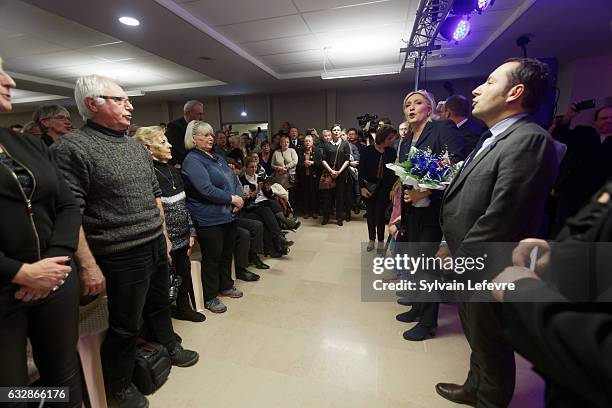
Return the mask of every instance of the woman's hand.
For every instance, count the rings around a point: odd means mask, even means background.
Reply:
[[[416,203],[422,199],[431,195],[431,190],[427,189],[423,191],[419,191],[418,189],[414,189],[406,190],[404,193],[404,201],[407,203]]]
[[[238,212],[242,208],[244,204],[244,199],[243,201],[242,197],[236,195],[232,195],[232,199],[231,203],[233,207],[234,207],[232,211],[234,212]]]
[[[190,236],[187,253],[187,256],[191,256],[192,251],[193,247],[195,244],[195,238],[194,236]]]
[[[361,187],[360,191],[362,196],[365,198],[371,198],[372,196],[372,195],[367,188],[363,187]]]
[[[70,261],[70,257],[64,256],[60,257],[46,258],[32,264],[24,263],[11,282],[20,285],[28,289],[32,289],[40,293],[48,292],[52,291],[63,284],[68,275],[71,271],[71,267],[65,264]]]
[[[531,264],[531,255],[534,248],[538,248],[535,266],[535,271],[539,276],[548,267],[550,260],[550,246],[547,241],[540,239],[528,238],[519,242],[518,246],[513,251],[512,255],[513,265],[517,266],[530,268]]]

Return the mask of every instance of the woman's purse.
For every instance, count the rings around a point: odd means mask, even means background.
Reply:
[[[332,176],[330,172],[325,169],[320,178],[319,183],[319,190],[330,190],[336,188],[336,181]],[[336,152],[334,163],[332,167],[333,168],[336,164],[339,151],[341,145],[339,145]]]
[[[377,188],[379,184],[382,179],[383,174],[382,163],[383,159],[383,155],[381,155],[379,161],[377,171],[377,182],[370,182],[366,180],[364,180],[365,187],[372,196],[376,193]]]

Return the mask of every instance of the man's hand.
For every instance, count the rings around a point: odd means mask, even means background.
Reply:
[[[513,265],[516,266],[529,268],[531,264],[531,254],[534,248],[538,248],[538,252],[536,260],[535,271],[538,275],[541,275],[543,271],[547,268],[550,261],[550,246],[547,241],[540,239],[529,238],[520,241],[517,247],[513,250],[512,257]]]
[[[579,112],[578,113],[575,109],[576,103],[572,103],[568,108],[568,109],[563,117],[561,121],[561,124],[566,124],[570,123],[573,118],[577,116]]]
[[[404,201],[407,203],[415,203],[428,196],[431,195],[431,190],[427,189],[423,191],[418,191],[420,190],[414,188],[409,190],[405,190],[404,195]]]
[[[350,164],[351,167],[356,167],[354,168],[358,167],[359,163],[359,161],[351,161]]]
[[[361,187],[360,191],[362,196],[365,198],[370,198],[372,195],[367,188],[363,187]]]
[[[446,265],[446,262],[444,262],[446,259],[451,257],[451,255],[449,247],[444,243],[439,246],[439,247],[435,255],[437,259],[438,258],[442,260],[442,264],[444,271],[451,272],[452,272],[452,269],[448,269],[444,268],[444,265]]]
[[[528,267],[511,266],[506,268],[496,277],[491,281],[494,283],[512,283],[522,279],[529,278],[540,280],[540,278],[532,271]],[[491,291],[494,298],[502,303],[504,295],[504,291],[496,289]]]
[[[103,274],[98,265],[94,263],[94,264],[86,266],[81,265],[79,269],[79,274],[81,290],[81,294],[84,296],[92,295],[96,295],[101,293],[105,290],[106,286],[105,278]]]
[[[233,213],[237,213],[242,208],[244,204],[244,199],[243,201],[242,197],[236,195],[232,195],[232,199],[231,203],[233,207],[232,210]]]

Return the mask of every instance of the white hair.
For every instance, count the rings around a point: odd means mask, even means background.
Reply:
[[[189,122],[189,123],[186,129],[184,140],[185,149],[188,151],[195,149],[196,147],[194,139],[194,136],[200,134],[206,135],[209,134],[214,136],[214,131],[211,125],[206,122],[193,120]]]
[[[89,75],[87,76],[83,76],[77,79],[74,92],[77,109],[84,120],[90,119],[94,116],[94,112],[90,111],[85,102],[86,97],[90,97],[95,98],[97,105],[103,105],[106,101],[102,98],[97,97],[103,94],[108,86],[114,84],[114,82],[108,78],[97,75]]]
[[[202,105],[204,104],[200,101],[196,100],[188,100],[184,105],[183,111],[184,113],[185,114],[193,110],[193,108],[197,105]]]

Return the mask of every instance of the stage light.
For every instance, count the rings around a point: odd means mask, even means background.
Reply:
[[[476,10],[480,13],[487,9],[491,4],[493,2],[490,0],[478,0],[476,8]]]
[[[442,25],[440,29],[440,33],[442,37],[449,41],[460,41],[464,39],[469,33],[470,27],[470,23],[466,18],[459,16],[451,16],[446,19]]]

